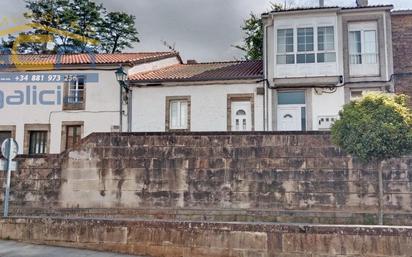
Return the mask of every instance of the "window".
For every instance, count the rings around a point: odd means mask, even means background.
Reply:
[[[79,125],[76,125],[72,126],[66,126],[66,144],[65,149],[69,149],[74,147],[81,139],[81,131],[82,127]]]
[[[30,131],[29,134],[29,152],[27,152],[31,155],[41,154],[45,154],[47,152],[48,132],[46,131]]]
[[[166,130],[186,130],[186,131],[190,130],[190,97],[189,96],[185,97],[167,97],[166,100]]]
[[[298,28],[297,32],[298,34],[298,46],[297,63],[314,63],[315,61],[314,46],[314,29],[312,28]]]
[[[382,92],[382,89],[378,88],[364,88],[362,89],[354,89],[350,91],[350,100],[357,100],[361,98],[366,94],[372,92]]]
[[[278,104],[281,105],[286,105],[290,104],[291,105],[296,105],[305,104],[305,92],[303,91],[287,91],[283,92],[279,92],[278,95]]]
[[[78,77],[78,78],[70,82],[68,95],[67,100],[68,103],[71,104],[79,104],[83,103],[84,99],[85,81],[84,77]]]
[[[361,32],[359,31],[351,31],[349,35],[350,45],[350,60],[351,64],[362,64],[362,55],[361,36]]]
[[[65,84],[64,89],[64,99],[63,110],[84,110],[85,108],[86,94],[86,77],[84,76],[77,76],[71,81]]]
[[[313,63],[317,62],[322,63],[336,62],[335,37],[335,31],[334,26],[321,26],[317,27],[297,28],[297,41],[294,40],[294,29],[277,29],[277,64],[295,64],[295,62],[299,64]],[[317,29],[317,37],[315,37],[315,28]]]
[[[182,101],[176,100],[178,101],[171,101],[170,104],[170,129],[187,129],[187,118],[188,104],[186,101]]]
[[[332,26],[329,26],[325,27],[318,27],[318,48],[317,61],[318,63],[331,62],[335,62],[336,60],[335,44],[334,33],[334,27]]]
[[[377,48],[377,35],[376,31],[372,30],[368,31],[365,31],[364,34],[365,39],[364,48],[364,62],[368,64],[373,64],[377,63],[377,58],[378,60],[377,53],[378,53]]]
[[[2,143],[7,139],[12,137],[12,131],[0,131],[0,147]]]
[[[359,30],[355,31],[349,31],[350,59],[350,64],[377,64],[378,62],[377,34],[376,30]]]
[[[294,64],[295,62],[294,49],[294,34],[293,29],[279,29],[277,32],[277,63],[280,64]]]

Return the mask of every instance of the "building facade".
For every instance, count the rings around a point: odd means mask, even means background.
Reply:
[[[328,130],[333,122],[338,118],[338,114],[344,104],[360,96],[367,91],[376,91],[393,92],[394,88],[393,76],[393,57],[391,23],[391,5],[379,6],[364,5],[355,7],[319,7],[273,11],[263,15],[265,39],[264,46],[264,56],[265,78],[267,82],[266,93],[265,128],[269,130]]]
[[[0,142],[9,137],[14,137],[21,147],[20,154],[58,153],[72,147],[82,138],[94,132],[157,132],[202,131],[287,131],[328,130],[336,119],[343,105],[369,91],[396,92],[412,95],[412,56],[412,11],[392,11],[393,5],[370,6],[365,0],[352,7],[318,7],[278,10],[262,15],[264,27],[264,57],[262,61],[242,61],[199,63],[192,61],[184,65],[178,53],[170,52],[54,56],[46,55],[3,56],[0,77]],[[121,65],[128,79],[122,89],[114,73]]]
[[[135,74],[130,76],[130,84],[132,88],[132,131],[136,132],[157,131],[263,131],[263,109],[264,89],[262,81],[262,61],[237,61],[235,62],[180,64],[148,72]]]
[[[104,132],[119,131],[120,125],[120,87],[115,75],[115,70],[121,65],[129,72],[140,72],[169,66],[181,62],[179,55],[171,52],[163,53],[107,54],[99,54],[92,56],[83,54],[77,55],[67,55],[59,57],[54,55],[29,55],[17,56],[18,62],[10,56],[2,56],[11,59],[2,67],[0,89],[0,139],[1,143],[5,138],[14,137],[20,145],[19,153],[34,155],[48,153],[59,153],[65,149],[70,148],[82,138],[94,132]],[[128,108],[124,107],[123,117],[127,117]],[[127,119],[123,118],[124,132],[127,125]]]

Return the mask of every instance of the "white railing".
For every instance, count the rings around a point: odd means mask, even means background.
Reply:
[[[378,54],[376,53],[366,53],[362,54],[351,54],[350,57],[350,64],[377,64],[378,62]]]

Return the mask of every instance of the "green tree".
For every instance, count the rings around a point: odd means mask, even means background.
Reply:
[[[91,0],[25,0],[27,11],[24,15],[31,23],[36,25],[33,29],[20,35],[30,35],[32,39],[40,35],[50,35],[53,39],[53,49],[47,49],[47,43],[40,43],[24,42],[17,49],[19,53],[72,53],[97,52],[101,51],[106,52],[108,48],[113,52],[119,52],[123,50],[127,47],[131,47],[133,42],[138,42],[137,31],[135,28],[135,18],[125,13],[118,12],[112,13],[108,13],[102,4],[98,4]],[[3,48],[11,48],[16,39],[16,35],[11,35],[6,39],[2,39],[1,44]],[[101,40],[101,45],[92,45],[84,39],[90,39]],[[115,41],[109,34],[114,27],[114,29]],[[78,35],[82,40],[72,38],[70,34]],[[69,33],[58,33],[55,31],[67,32]]]
[[[81,35],[84,39],[88,38],[93,39],[99,39],[98,32],[102,24],[102,13],[104,9],[101,4],[97,4],[92,1],[88,0],[71,0],[69,5],[77,18],[75,22],[72,22],[70,31],[77,35]],[[98,46],[92,46],[87,44],[82,41],[75,40],[71,39],[72,45],[74,45],[76,50],[82,53],[86,52],[87,47],[93,48]]]
[[[383,225],[383,162],[388,159],[401,156],[412,152],[412,113],[407,104],[407,97],[403,95],[395,95],[380,93],[369,93],[360,100],[352,102],[346,105],[340,113],[340,118],[332,127],[332,138],[334,143],[340,147],[347,153],[355,156],[365,163],[370,162],[379,164],[379,223]]]
[[[249,18],[245,20],[243,25],[241,28],[244,34],[243,43],[242,45],[236,45],[235,48],[239,49],[245,52],[244,58],[247,60],[259,60],[263,59],[263,42],[264,38],[263,23],[261,17],[251,12]],[[271,10],[280,10],[284,7],[280,4],[271,3]]]
[[[102,22],[103,23],[99,31],[101,46],[100,45],[101,50],[107,53],[113,53],[120,52],[126,48],[131,48],[133,43],[140,42],[137,30],[135,26],[135,16],[124,13],[118,12],[109,12],[105,17]]]

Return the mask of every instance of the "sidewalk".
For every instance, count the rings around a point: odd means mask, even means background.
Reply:
[[[130,255],[126,255],[111,253],[106,253],[75,249],[67,248],[55,247],[47,246],[33,245],[23,243],[19,243],[12,241],[0,241],[0,257],[64,257],[126,257],[133,257]]]

